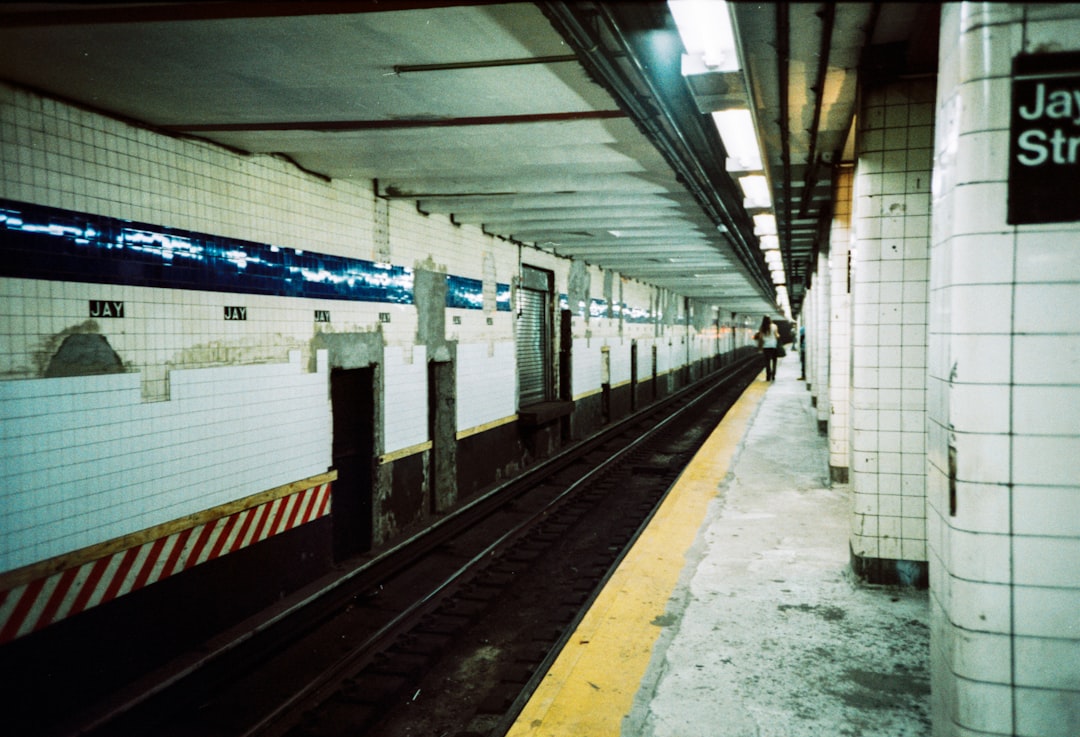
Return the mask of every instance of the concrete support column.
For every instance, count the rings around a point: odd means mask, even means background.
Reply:
[[[828,254],[824,248],[817,261],[815,284],[817,294],[816,311],[816,320],[818,327],[816,334],[817,350],[815,354],[815,373],[818,399],[816,407],[819,433],[827,434],[830,409],[830,375],[829,371],[830,347],[830,271]]]
[[[1017,735],[1064,737],[1080,733],[1080,347],[1080,221],[1013,226],[1008,223],[1010,138],[1013,59],[1022,54],[1080,51],[1080,6],[1073,4],[956,3],[943,6],[935,151],[928,416],[928,514],[930,570],[932,709],[934,736]],[[1076,136],[1075,107],[1069,121],[1033,120],[1031,127],[1067,129],[1066,136]],[[1076,166],[1047,161],[1047,176],[1077,177]],[[1075,89],[1075,70],[1062,89]]]
[[[853,175],[852,167],[842,167],[836,172],[834,191],[834,210],[830,238],[829,266],[830,270],[829,387],[829,415],[828,422],[830,478],[835,483],[847,483],[849,479],[850,451],[849,437],[850,431],[850,307],[849,258],[851,240],[853,235],[851,222]]]
[[[925,505],[926,485],[925,431],[927,303],[930,221],[929,217],[935,84],[933,78],[882,81],[862,89],[856,145],[855,202],[856,252],[853,265],[852,404],[852,478],[854,509],[851,541],[853,570],[873,582],[925,583],[927,570]]]

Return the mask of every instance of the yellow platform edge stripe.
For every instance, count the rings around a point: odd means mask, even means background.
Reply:
[[[769,384],[755,380],[732,407],[683,472],[650,523],[609,580],[507,734],[507,737],[618,737],[624,716],[628,715],[662,629],[653,622],[664,614],[710,504],[729,472],[735,455]]]

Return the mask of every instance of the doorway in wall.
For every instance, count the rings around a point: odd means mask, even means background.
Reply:
[[[554,276],[551,272],[522,265],[521,284],[518,290],[518,311],[516,336],[519,389],[519,404],[523,406],[552,400],[552,308]]]
[[[611,369],[610,346],[601,346],[601,408],[602,420],[605,424],[610,423],[612,419],[611,400]]]
[[[657,346],[654,344],[651,348],[651,377],[652,399],[656,400],[658,396],[658,357]]]
[[[333,419],[332,459],[339,476],[332,488],[333,547],[335,559],[339,560],[370,550],[372,543],[372,507],[374,456],[374,367],[352,369],[332,369],[331,374],[331,400]]]

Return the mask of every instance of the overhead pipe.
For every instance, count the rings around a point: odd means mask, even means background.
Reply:
[[[879,21],[882,5],[882,0],[875,0],[871,3],[870,12],[864,30],[864,41],[858,67],[860,73],[865,67],[866,57]],[[857,114],[856,108],[853,104],[842,129],[849,132]],[[834,152],[834,161],[839,161],[846,141],[842,139],[838,150]]]
[[[645,64],[627,37],[617,19],[612,16],[610,3],[604,3],[599,6],[607,21],[609,30],[627,57],[635,66],[653,98],[658,104],[678,142],[689,155],[688,162],[692,167],[692,173],[700,177],[705,186],[696,188],[704,198],[703,202],[712,212],[714,223],[718,220],[730,232],[738,236],[737,253],[746,266],[764,288],[766,294],[775,298],[775,286],[767,275],[769,269],[756,243],[746,235],[747,231],[740,229],[730,208],[723,200],[710,175],[703,166],[692,144],[688,141],[676,111],[662,102],[667,99],[657,87],[655,79],[647,72]],[[736,212],[746,213],[742,208],[741,195],[735,204]],[[748,216],[744,222],[747,229],[752,228]],[[688,106],[693,112],[698,110],[694,102]],[[683,166],[684,160],[679,158],[679,164]],[[725,169],[724,176],[728,176]]]
[[[871,5],[868,19],[864,31],[864,42],[858,68],[863,70],[865,58],[880,17],[882,3],[881,0],[875,0]],[[805,289],[809,289],[816,263],[817,251],[816,246],[807,260],[806,265]],[[854,105],[842,129],[850,130],[857,113]],[[842,140],[839,149],[833,153],[835,162],[840,159],[846,141]],[[835,15],[830,13],[830,19],[834,21],[831,25],[835,25]],[[811,183],[807,182],[807,192],[809,191]],[[828,210],[831,216],[831,202]],[[816,136],[812,140],[812,144],[816,142]],[[832,28],[828,32],[831,38]],[[812,162],[812,166],[817,164]]]
[[[789,8],[787,3],[776,3],[778,88],[779,100],[779,126],[781,142],[781,159],[783,171],[783,186],[784,214],[782,228],[781,253],[785,263],[785,274],[792,274],[791,215],[792,217],[791,184],[789,99],[790,23]],[[793,312],[796,305],[792,304]]]
[[[819,164],[816,154],[820,122],[824,99],[824,93],[831,47],[831,41],[834,29],[836,8],[834,3],[826,2],[823,11],[819,16],[822,21],[822,29],[815,84],[810,88],[816,94],[811,127],[809,131],[809,150],[807,162],[808,167],[799,212],[800,218],[806,218],[813,188],[817,183]]]
[[[607,7],[598,4],[589,20],[603,19],[621,54],[633,64],[647,88],[652,99],[642,100],[634,86],[606,53],[585,20],[578,17],[585,5],[565,2],[544,2],[538,4],[598,79],[602,80],[662,153],[680,178],[706,210],[713,222],[726,228],[735,247],[736,254],[766,295],[775,299],[775,287],[765,275],[766,265],[756,246],[747,236],[749,225],[747,221],[740,228],[732,211],[721,199],[680,126],[644,67],[636,51]],[[658,111],[670,130],[665,129],[654,120]]]

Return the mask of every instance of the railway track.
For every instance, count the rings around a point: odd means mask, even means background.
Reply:
[[[760,368],[753,357],[737,363],[576,446],[483,496],[433,527],[359,567],[238,638],[211,648],[168,682],[156,685],[79,724],[68,723],[60,733],[101,736],[304,737],[439,735],[458,737],[504,734],[578,620],[690,458]]]

